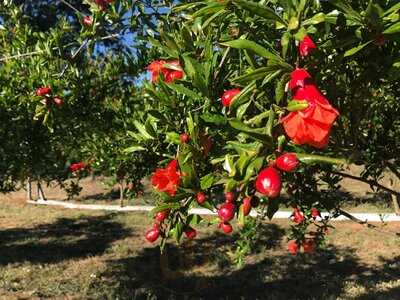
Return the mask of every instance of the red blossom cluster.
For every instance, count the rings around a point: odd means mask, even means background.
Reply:
[[[288,243],[288,251],[293,255],[297,255],[297,254],[301,247],[303,248],[303,252],[305,253],[312,254],[314,253],[316,248],[316,244],[314,239],[310,238],[311,239],[307,239],[303,242],[301,243],[297,243],[299,242],[293,240]]]
[[[177,170],[178,166],[178,160],[171,160],[169,164],[164,168],[157,169],[153,175],[151,179],[152,184],[158,191],[162,192],[166,192],[168,195],[173,196],[176,194],[180,181],[181,177],[181,173]]]
[[[178,60],[168,61],[160,60],[156,60],[151,63],[147,68],[147,70],[151,73],[152,79],[151,79],[153,83],[158,81],[160,76],[160,74],[162,74],[165,82],[167,83],[171,83],[175,81],[175,80],[179,80],[183,78],[185,76],[180,63]]]
[[[88,165],[86,163],[82,162],[77,162],[79,163],[72,163],[69,167],[70,172],[75,172],[86,169],[87,167],[88,169]]]
[[[282,119],[283,126],[286,133],[295,144],[301,145],[306,144],[318,148],[325,148],[328,142],[332,125],[339,113],[320,92],[314,83],[310,74],[305,69],[297,68],[291,74],[291,78],[288,85],[292,95],[293,100],[300,101],[304,101],[307,107],[301,110],[293,111]],[[317,47],[308,35],[299,43],[299,52],[302,57],[308,56]]]
[[[311,54],[317,47],[311,38],[308,35],[303,38],[303,39],[299,44],[299,50],[300,56],[304,58],[305,57]]]
[[[41,87],[37,88],[36,92],[36,96],[40,97],[44,97],[43,101],[42,102],[44,105],[49,106],[52,104],[56,105],[57,106],[62,106],[64,102],[63,101],[59,96],[52,96],[52,88],[49,86],[45,87]]]

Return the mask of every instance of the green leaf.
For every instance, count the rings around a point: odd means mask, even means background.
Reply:
[[[241,175],[244,175],[245,169],[249,163],[252,158],[253,157],[249,156],[245,153],[243,153],[236,162],[236,167]]]
[[[202,190],[206,190],[210,188],[213,185],[215,177],[211,173],[202,177],[200,181],[200,185]]]
[[[258,157],[252,161],[248,166],[246,170],[246,175],[244,181],[248,181],[248,180],[259,172],[263,165],[264,161],[264,157]]]
[[[248,154],[249,156],[253,156],[258,154],[263,145],[259,142],[254,142],[245,144],[245,143],[238,142],[234,141],[228,141],[227,145],[223,148],[228,149],[232,149],[236,151],[240,156],[244,153]]]
[[[343,158],[335,158],[317,155],[310,154],[296,153],[296,155],[300,162],[307,164],[311,164],[326,163],[331,164],[342,165],[346,163],[346,160]]]
[[[138,145],[133,145],[135,146],[131,146],[125,149],[124,148],[124,153],[130,154],[131,153],[145,150],[147,149],[143,147]]]
[[[183,223],[181,221],[177,221],[175,225],[171,230],[172,235],[176,242],[179,244],[183,233]]]
[[[254,81],[262,79],[268,75],[277,71],[277,69],[280,70],[280,67],[277,65],[271,65],[273,66],[262,67],[248,73],[235,78],[231,81],[238,83],[245,84],[245,83]]]
[[[289,30],[293,30],[297,29],[299,25],[299,21],[297,17],[293,16],[294,17],[291,17],[289,21],[288,28]]]
[[[226,156],[225,154],[225,160],[223,166],[224,170],[228,172],[229,173],[229,177],[234,177],[236,174],[236,169],[233,161],[233,157],[231,155],[227,154]]]
[[[395,4],[389,8],[389,9],[384,12],[384,16],[391,14],[393,12],[399,11],[400,9],[400,2],[396,4]]]
[[[215,114],[208,113],[204,113],[206,114],[201,115],[201,117],[204,121],[208,123],[212,123],[218,125],[224,125],[227,123],[227,119],[224,116]]]
[[[383,31],[383,34],[394,34],[400,32],[400,22],[398,22],[394,24],[390,26],[390,27]]]
[[[279,209],[280,202],[278,197],[274,199],[269,199],[268,207],[267,208],[267,212],[266,214],[270,221],[272,219],[274,215]]]
[[[241,120],[242,119],[244,114],[245,114],[247,109],[251,103],[251,101],[249,101],[245,103],[240,106],[239,107],[236,111],[236,115],[239,120]]]
[[[321,23],[325,21],[325,14],[321,12],[314,15],[314,16],[302,22],[302,26],[315,25]]]
[[[167,132],[166,135],[166,142],[176,144],[178,145],[181,144],[180,139],[180,135],[178,133],[174,132]]]
[[[187,124],[190,137],[196,144],[197,142],[198,133],[197,130],[197,126],[195,124],[191,114],[189,112],[189,116],[186,119]]]
[[[291,112],[304,110],[305,109],[309,107],[308,101],[304,100],[290,100],[288,104],[286,109]]]
[[[185,95],[192,99],[195,99],[199,98],[199,95],[184,86],[179,84],[170,83],[166,86],[169,88],[177,92],[177,93]]]
[[[286,84],[289,80],[290,78],[290,74],[284,74],[278,82],[277,82],[275,90],[275,96],[276,104],[280,105],[279,104],[283,99],[285,94],[285,90]]]
[[[260,45],[255,42],[245,39],[236,39],[238,40],[234,40],[222,43],[220,44],[222,45],[233,48],[237,49],[241,49],[250,50],[263,57],[268,59],[275,60],[282,60],[282,58],[277,55],[276,55],[269,51],[267,49]]]
[[[271,137],[273,136],[273,130],[275,122],[275,118],[276,116],[275,111],[272,106],[269,112],[269,114],[268,121],[266,127],[266,134]]]
[[[263,18],[273,20],[286,25],[286,21],[281,18],[275,11],[268,7],[264,5],[259,4],[255,2],[248,1],[242,0],[233,0],[233,3],[250,12],[256,15],[263,17]]]
[[[329,2],[337,7],[351,18],[353,21],[357,21],[357,23],[361,24],[362,20],[362,18],[360,14],[357,11],[353,10],[351,6],[344,0],[330,0],[331,1]]]
[[[193,85],[199,89],[202,93],[203,95],[208,96],[208,90],[207,85],[205,81],[204,74],[204,70],[202,66],[194,59],[188,54],[187,53],[182,56],[184,60],[185,64],[185,72],[192,81]]]
[[[352,56],[353,55],[361,50],[373,41],[369,41],[366,43],[362,44],[358,46],[348,50],[344,53],[344,57]]]
[[[144,137],[146,139],[153,139],[156,137],[154,137],[148,133],[144,125],[139,122],[140,121],[135,120],[134,123],[135,126],[143,138]]]
[[[201,216],[196,214],[190,214],[189,216],[188,214],[187,220],[187,224],[194,227],[195,226],[199,225],[203,220]]]

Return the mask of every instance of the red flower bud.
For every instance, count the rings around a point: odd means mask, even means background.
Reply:
[[[195,238],[197,234],[197,231],[195,229],[191,228],[190,228],[186,230],[185,233],[186,237],[191,240]]]
[[[53,100],[54,104],[59,107],[63,105],[63,103],[64,103],[62,99],[58,97],[54,97]]]
[[[379,46],[382,46],[386,43],[386,39],[384,35],[382,34],[379,35],[374,38],[374,43]]]
[[[317,208],[313,207],[311,210],[311,214],[312,218],[316,219],[316,218],[321,216],[320,213]]]
[[[303,242],[302,246],[305,254],[306,253],[313,254],[315,252],[316,244],[315,246],[315,241],[313,239],[309,239],[304,242]]]
[[[311,38],[310,38],[307,34],[299,44],[299,50],[300,56],[304,58],[313,52],[317,47]]]
[[[256,188],[258,192],[268,197],[273,198],[277,197],[280,195],[281,187],[281,180],[280,175],[276,169],[272,167],[267,167],[260,172],[256,180],[255,185]]]
[[[239,89],[232,89],[230,90],[225,91],[221,98],[222,104],[222,105],[226,107],[226,106],[230,106],[234,97],[242,91]]]
[[[297,167],[299,163],[299,162],[295,153],[285,153],[277,158],[276,161],[276,167],[281,170],[283,171],[290,172],[294,171]]]
[[[229,234],[233,231],[232,225],[230,223],[226,222],[221,222],[219,225],[219,227],[224,233]]]
[[[83,24],[86,26],[92,26],[93,22],[93,18],[90,16],[85,16],[83,19]]]
[[[218,211],[218,215],[223,222],[228,222],[233,219],[235,212],[235,208],[234,204],[230,203],[224,203]]]
[[[236,201],[235,200],[235,194],[232,192],[227,192],[224,194],[225,198],[225,199],[227,203],[232,202]]]
[[[199,204],[203,204],[206,200],[206,197],[204,193],[202,192],[198,192],[196,196],[197,201]]]
[[[190,138],[188,134],[187,133],[183,133],[180,135],[180,139],[181,143],[188,143],[188,142]]]
[[[243,199],[243,212],[244,216],[245,216],[249,215],[251,208],[251,204],[252,200],[251,197],[247,197]]]
[[[289,253],[291,253],[293,255],[297,255],[299,248],[299,246],[296,241],[293,240],[288,243],[288,249]]]
[[[168,209],[163,211],[157,212],[155,216],[155,220],[160,223],[166,219],[169,213]]]
[[[304,218],[305,220],[303,213],[299,210],[301,209],[295,208],[293,212],[293,221],[298,224],[304,221]]]
[[[43,96],[50,95],[52,91],[52,90],[50,86],[46,87],[41,87],[36,90],[36,95],[39,96]]]
[[[158,228],[153,228],[146,232],[146,233],[145,237],[147,241],[153,243],[151,242],[155,242],[158,239],[160,232]]]
[[[184,75],[183,71],[173,70],[167,73],[165,77],[165,82],[167,83],[171,83],[175,81],[175,80],[179,80],[183,78],[184,76]]]

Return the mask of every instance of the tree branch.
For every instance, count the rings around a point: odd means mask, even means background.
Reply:
[[[340,175],[340,176],[363,182],[372,186],[374,186],[380,189],[388,192],[391,194],[398,196],[400,196],[400,192],[395,191],[389,188],[384,186],[377,182],[373,180],[370,180],[366,179],[356,176],[349,174],[344,173],[336,171],[331,171],[332,174]]]
[[[371,224],[366,221],[361,220],[357,218],[349,213],[341,209],[338,209],[339,213],[352,221],[364,226],[368,228],[384,234],[394,235],[398,237],[400,237],[400,233],[398,232],[388,231],[380,229],[378,226]]]

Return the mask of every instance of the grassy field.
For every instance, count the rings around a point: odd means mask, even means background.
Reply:
[[[179,248],[172,244],[168,245],[166,255],[160,256],[158,248],[145,242],[142,235],[151,224],[146,215],[134,213],[115,213],[76,211],[56,208],[31,206],[8,199],[3,196],[0,200],[0,299],[40,299],[50,297],[57,299],[358,299],[400,299],[400,239],[367,229],[358,224],[346,223],[335,223],[336,229],[330,232],[326,249],[312,256],[301,255],[294,257],[287,254],[285,232],[290,224],[286,221],[267,222],[261,227],[262,234],[251,254],[242,268],[237,268],[232,262],[235,236],[226,236],[211,228],[200,228],[198,238],[192,242],[185,242]],[[385,230],[400,231],[400,223],[392,223],[385,226]]]

